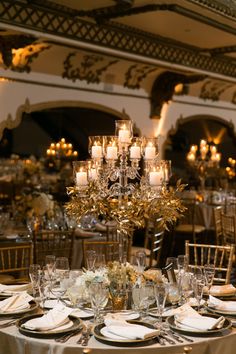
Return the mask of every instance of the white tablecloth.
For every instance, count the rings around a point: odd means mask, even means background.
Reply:
[[[235,354],[236,342],[236,329],[234,329],[230,332],[229,330],[224,336],[212,337],[201,337],[199,338],[195,337],[195,342],[172,345],[161,346],[158,344],[142,347],[120,347],[110,346],[97,341],[94,337],[90,338],[89,343],[86,349],[91,349],[86,353],[97,354],[105,353],[108,354],[122,354],[126,353],[139,354],[183,354],[183,346],[190,345],[193,349],[191,354]],[[39,339],[27,337],[19,333],[17,326],[13,326],[0,330],[0,354],[78,354],[82,354],[85,347],[81,347],[75,342],[79,339],[79,335],[72,337],[69,341],[64,344],[56,343],[54,339]]]

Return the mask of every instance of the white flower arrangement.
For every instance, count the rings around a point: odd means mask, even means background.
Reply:
[[[101,282],[106,285],[109,286],[109,281],[107,273],[107,269],[103,268],[102,269],[98,269],[94,271],[90,271],[88,270],[86,271],[77,279],[76,284],[83,286],[83,285],[85,286],[90,283],[93,282]]]
[[[41,193],[32,198],[31,205],[33,211],[36,215],[41,216],[45,215],[46,213],[50,213],[51,210],[52,212],[54,207],[54,203],[52,197],[53,196],[43,193]]]

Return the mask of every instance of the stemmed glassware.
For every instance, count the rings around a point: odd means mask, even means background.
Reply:
[[[39,264],[31,264],[29,268],[29,275],[31,282],[32,286],[33,296],[35,298],[39,287],[40,277],[41,268]]]
[[[85,255],[87,269],[93,271],[95,268],[96,256],[96,252],[93,250],[86,250]]]
[[[203,290],[205,286],[205,283],[204,278],[200,279],[194,278],[193,283],[193,285],[194,295],[197,301],[198,307],[198,313],[200,310],[202,297],[203,295]]]
[[[210,289],[213,283],[213,281],[215,273],[215,265],[213,264],[205,264],[203,270],[204,275],[205,279],[206,286],[208,291],[208,296],[210,293]]]
[[[55,271],[52,276],[50,288],[51,293],[57,298],[57,303],[61,302],[60,301],[60,299],[66,292],[66,291],[70,284],[71,278],[70,280],[69,273],[69,263],[68,258],[64,257],[57,257],[55,263]]]
[[[159,322],[159,326],[161,329],[162,325],[162,317],[165,306],[166,300],[168,293],[169,288],[168,284],[164,283],[162,283],[154,285],[154,292],[157,306],[158,312],[159,318],[158,316]]]
[[[102,321],[101,310],[104,309],[107,304],[109,296],[109,291],[107,287],[102,283],[98,282],[92,282],[89,286],[89,293],[91,304],[91,306],[94,312],[94,319],[95,323],[98,323]]]
[[[143,316],[143,318],[147,317],[148,313],[149,306],[155,303],[155,299],[154,286],[152,283],[147,283],[140,287],[140,305],[143,310],[142,318]]]
[[[54,270],[55,272],[55,267],[56,257],[53,255],[46,255],[45,260],[45,264],[47,272],[49,279],[49,281],[52,277]]]
[[[146,253],[143,251],[137,251],[135,254],[137,265],[137,270],[139,274],[142,274],[146,266]]]

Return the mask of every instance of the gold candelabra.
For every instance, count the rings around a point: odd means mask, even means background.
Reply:
[[[91,155],[91,160],[83,161],[75,161],[73,165],[75,186],[68,188],[68,193],[71,197],[70,201],[66,204],[66,208],[69,214],[76,218],[78,222],[83,215],[92,214],[116,221],[117,226],[120,233],[125,236],[131,236],[134,228],[144,226],[146,218],[157,216],[162,217],[164,227],[178,218],[184,209],[179,199],[176,195],[176,191],[181,191],[184,187],[179,181],[176,188],[168,187],[168,182],[171,172],[171,165],[170,161],[162,160],[158,160],[158,145],[157,138],[143,138],[133,137],[133,125],[131,120],[120,120],[116,122],[116,136],[93,136],[89,137],[89,151]],[[144,166],[142,172],[141,165],[142,161]]]

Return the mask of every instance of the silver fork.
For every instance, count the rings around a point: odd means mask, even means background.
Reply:
[[[92,330],[93,326],[92,325],[88,325],[87,328],[87,330],[81,343],[82,346],[87,346],[88,344],[88,340],[89,342],[90,337],[92,334]]]
[[[65,334],[55,339],[55,341],[60,343],[64,343],[69,340],[72,336],[76,335],[81,332],[81,331],[83,327],[81,325],[79,328],[75,329],[75,330]]]
[[[76,343],[79,344],[81,344],[87,332],[87,328],[85,325],[82,330],[81,335],[79,339]]]

